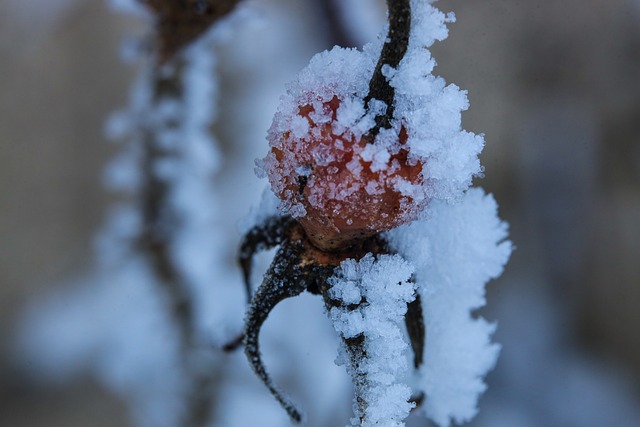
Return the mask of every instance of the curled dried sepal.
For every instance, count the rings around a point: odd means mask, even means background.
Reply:
[[[279,249],[272,265],[267,272],[262,283],[253,298],[245,321],[244,346],[246,356],[256,374],[286,411],[294,422],[299,423],[302,419],[302,414],[274,383],[268,374],[262,360],[259,345],[259,334],[263,323],[277,304],[285,299],[300,295],[307,287],[306,280],[290,280],[302,274],[300,267],[299,249],[294,246],[286,245]]]
[[[287,412],[293,421],[297,423],[302,422],[302,414],[275,384],[267,372],[262,360],[259,345],[259,336],[262,325],[276,305],[285,299],[297,296],[306,290],[317,292],[319,284],[324,283],[333,272],[336,264],[324,258],[319,262],[310,262],[310,246],[298,224],[290,217],[273,217],[251,230],[242,247],[240,259],[244,269],[250,267],[251,258],[255,252],[279,245],[273,261],[265,275],[263,281],[252,298],[245,321],[245,329],[243,342],[246,356],[254,371],[276,399]],[[245,269],[245,275],[248,282],[249,274]],[[234,342],[227,346],[232,349]]]
[[[405,316],[405,323],[413,352],[413,363],[415,369],[419,369],[423,362],[424,352],[426,337],[426,332],[424,324],[424,319],[422,301],[419,293],[416,293],[415,299],[407,304],[407,312]],[[415,284],[415,279],[412,277],[411,281]]]
[[[205,32],[213,24],[219,19],[225,16],[233,10],[239,0],[139,0],[153,10],[156,20],[156,28],[159,46],[158,51],[158,60],[163,63],[169,60],[179,51],[188,45]]]
[[[253,258],[257,252],[259,252],[271,249],[281,244],[289,234],[291,228],[296,221],[290,216],[273,216],[264,220],[264,222],[254,227],[246,233],[241,244],[238,260],[242,270],[247,299],[250,304],[252,294],[250,281],[252,269]]]
[[[255,372],[286,411],[295,423],[302,419],[301,413],[272,381],[262,361],[259,346],[259,336],[262,325],[276,305],[285,299],[294,297],[305,291],[323,295],[328,306],[336,299],[329,296],[331,282],[335,282],[336,268],[346,261],[357,262],[363,259],[371,265],[372,253],[384,256],[389,253],[389,246],[379,234],[343,250],[328,252],[318,249],[309,239],[301,225],[289,216],[268,218],[248,232],[241,247],[239,260],[243,270],[248,292],[252,257],[256,252],[279,246],[271,266],[265,275],[262,283],[251,299],[245,322],[245,330],[243,336],[225,346],[225,350],[233,350],[242,343],[245,347],[245,353]],[[403,271],[395,272],[390,279],[392,283],[381,283],[389,289],[406,280],[410,288],[400,286],[398,294],[391,289],[388,295],[397,297],[399,304],[410,303],[413,284],[409,277],[408,266],[395,254],[395,266]],[[424,341],[422,319],[419,302],[406,320],[412,347],[416,355],[414,359],[416,364],[422,357]],[[364,372],[366,368],[357,366],[361,362],[366,365],[366,343],[363,336],[345,337],[346,347],[352,361],[353,372]],[[384,400],[389,396],[372,396],[366,393],[372,386],[367,375],[354,375],[360,409],[358,413],[365,414],[369,402]],[[414,404],[409,401],[408,390],[394,386],[395,400],[398,392],[408,394],[400,406],[408,408]],[[405,312],[407,306],[396,309],[392,315],[400,319]],[[371,293],[372,301],[379,305],[375,293]],[[359,308],[358,301],[353,301],[352,308]],[[399,328],[392,326],[396,336]]]

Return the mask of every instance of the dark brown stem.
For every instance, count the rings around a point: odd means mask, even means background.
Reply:
[[[218,20],[230,13],[240,0],[139,0],[153,10],[155,15],[157,36],[159,45],[158,50],[158,60],[162,63],[169,61],[176,53],[187,46],[205,32]]]
[[[180,154],[174,150],[164,147],[160,140],[162,131],[180,126],[179,119],[170,118],[161,123],[142,123],[144,135],[144,156],[142,165],[144,180],[141,197],[142,210],[145,227],[140,238],[142,250],[149,259],[161,291],[167,295],[168,309],[179,332],[182,361],[189,387],[185,400],[186,410],[181,426],[188,427],[202,427],[209,423],[212,415],[213,399],[212,387],[215,382],[215,370],[203,371],[193,364],[194,356],[199,352],[199,345],[196,333],[194,302],[180,267],[173,258],[172,253],[176,230],[181,227],[181,217],[173,207],[171,199],[171,182],[157,174],[157,164]],[[151,84],[154,96],[150,109],[168,100],[176,100],[180,102],[184,96],[184,63],[180,57],[167,72],[154,71]]]
[[[407,51],[409,41],[411,22],[411,15],[410,0],[387,0],[388,10],[389,30],[378,61],[369,85],[369,92],[365,99],[365,103],[368,109],[372,100],[378,100],[384,102],[387,106],[386,113],[375,117],[376,124],[370,133],[374,138],[380,130],[390,128],[394,112],[395,91],[383,73],[383,67],[387,65],[396,69]]]
[[[174,318],[180,329],[182,335],[186,341],[191,341],[193,310],[189,295],[182,283],[181,275],[171,256],[171,243],[178,219],[169,207],[170,187],[167,181],[159,177],[155,171],[157,163],[174,155],[171,151],[165,149],[158,143],[159,129],[147,128],[145,132],[143,169],[144,183],[142,198],[142,210],[145,227],[142,237],[142,246],[149,258],[160,281],[169,295],[172,302],[172,310]],[[169,73],[165,74],[158,72],[154,73],[153,79],[154,105],[166,99],[179,99],[182,95],[182,64],[177,64]]]
[[[359,335],[351,338],[341,337],[349,358],[350,369],[352,376],[352,382],[354,386],[356,405],[356,416],[358,416],[362,425],[368,404],[364,396],[364,391],[368,388],[369,382],[368,375],[360,371],[360,365],[366,358],[366,339],[363,333]],[[320,291],[323,297],[326,309],[328,312],[335,307],[343,307],[341,302],[332,299],[329,292],[331,287],[326,281],[321,287]],[[357,309],[360,305],[365,303],[364,300],[357,304],[345,308],[352,310]]]

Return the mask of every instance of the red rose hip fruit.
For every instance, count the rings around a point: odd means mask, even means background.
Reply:
[[[327,101],[308,93],[307,99],[298,105],[297,111],[290,115],[277,113],[269,133],[270,151],[262,164],[274,191],[283,202],[285,209],[298,220],[305,230],[309,239],[320,249],[330,251],[345,248],[361,240],[398,226],[415,218],[426,203],[423,187],[423,161],[410,155],[407,143],[407,131],[403,125],[398,131],[384,129],[375,141],[366,128],[362,101],[351,99],[345,102],[337,96]]]

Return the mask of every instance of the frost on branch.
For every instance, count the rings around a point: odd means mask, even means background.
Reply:
[[[330,316],[335,328],[343,340],[337,363],[345,366],[354,381],[356,392],[354,407],[356,412],[353,424],[367,427],[378,426],[401,426],[414,404],[409,403],[412,389],[398,380],[405,377],[408,371],[407,351],[409,347],[404,337],[403,326],[407,306],[415,297],[414,284],[409,281],[413,268],[399,256],[383,255],[376,259],[370,254],[358,261],[350,259],[343,262],[333,277],[329,279]]]

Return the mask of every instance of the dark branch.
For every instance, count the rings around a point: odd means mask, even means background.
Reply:
[[[242,270],[246,293],[248,302],[251,302],[251,286],[250,279],[252,268],[252,263],[254,255],[259,251],[265,251],[281,244],[295,221],[291,216],[273,216],[268,218],[260,224],[252,228],[245,236],[241,244],[238,260]]]
[[[179,51],[187,46],[205,32],[218,20],[230,13],[240,0],[139,0],[155,12],[157,37],[159,42],[159,59],[161,63],[168,61]]]
[[[178,218],[172,210],[168,209],[170,194],[170,185],[167,181],[160,178],[154,171],[156,164],[164,159],[171,157],[172,153],[163,148],[159,141],[158,129],[150,128],[147,124],[144,130],[145,135],[144,144],[144,157],[142,166],[144,179],[142,195],[142,210],[145,227],[141,237],[142,248],[148,256],[158,277],[159,282],[170,296],[172,314],[181,331],[184,347],[188,348],[193,340],[193,306],[179,268],[175,263],[171,254],[172,249],[173,231],[177,227]],[[179,99],[183,96],[182,79],[182,64],[177,64],[170,74],[164,75],[160,73],[154,73],[153,80],[154,103],[159,103],[166,99]]]
[[[386,65],[396,69],[407,51],[409,41],[411,22],[411,17],[410,0],[387,0],[389,25],[389,30],[378,61],[369,85],[369,92],[365,99],[365,103],[369,109],[370,102],[374,99],[384,102],[387,106],[386,113],[375,118],[376,126],[371,130],[370,134],[374,137],[378,134],[381,129],[387,129],[391,127],[391,121],[394,113],[395,91],[387,79],[383,74],[383,66]]]
[[[173,209],[171,201],[171,183],[159,176],[155,171],[157,163],[176,156],[176,152],[166,148],[159,140],[163,129],[174,128],[181,125],[173,120],[166,120],[161,123],[151,123],[141,120],[140,129],[144,136],[142,171],[144,179],[141,194],[141,207],[145,226],[139,238],[142,252],[146,255],[157,278],[158,285],[167,295],[168,309],[179,330],[182,362],[187,374],[188,387],[185,398],[183,426],[201,426],[207,424],[211,417],[214,377],[215,371],[206,372],[192,365],[191,361],[199,346],[195,323],[195,307],[187,284],[179,266],[172,255],[176,231],[181,225],[180,215]],[[184,95],[184,70],[185,64],[181,61],[176,61],[168,72],[154,71],[151,82],[154,96],[150,110],[152,111],[165,100],[170,99],[181,103]]]
[[[294,297],[306,290],[307,285],[299,256],[300,247],[284,245],[278,251],[271,266],[265,275],[264,280],[254,296],[250,305],[245,323],[244,345],[246,356],[254,371],[285,410],[294,422],[299,423],[302,419],[302,415],[273,382],[267,372],[262,360],[259,345],[259,335],[262,325],[270,313],[278,303],[288,298]]]

